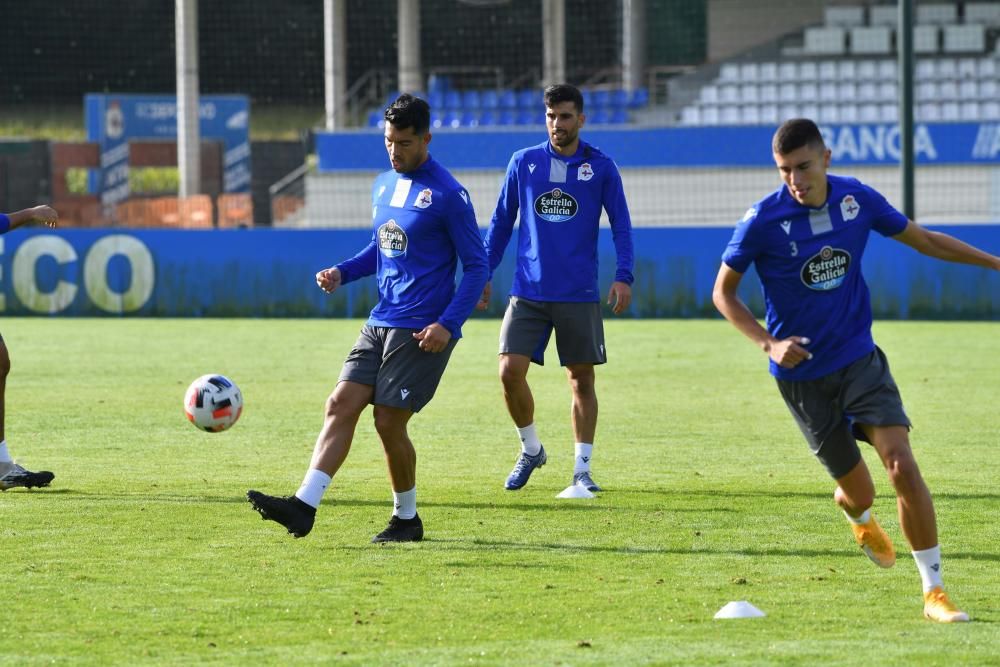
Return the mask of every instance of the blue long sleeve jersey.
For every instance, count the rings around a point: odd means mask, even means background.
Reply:
[[[485,241],[491,275],[501,261],[520,210],[517,262],[511,295],[539,301],[580,302],[600,301],[598,282],[598,233],[602,207],[608,213],[617,260],[615,280],[628,284],[633,282],[633,248],[630,216],[619,172],[613,160],[598,149],[582,141],[576,153],[568,158],[560,155],[546,142],[515,152],[511,159]]]
[[[368,325],[419,329],[438,321],[456,338],[461,338],[461,328],[475,306],[487,281],[488,269],[486,255],[470,198],[467,192],[444,167],[429,157],[419,168],[403,174],[390,170],[376,177],[372,191],[373,236],[368,246],[352,258],[338,264],[344,284],[376,273],[380,299],[369,315]],[[462,261],[463,275],[457,290],[455,284],[457,259]]]
[[[792,369],[782,368],[771,359],[770,372],[777,378],[796,381],[816,379],[840,369],[871,352],[876,347],[871,333],[872,315],[869,290],[862,274],[862,258],[871,230],[889,238],[904,231],[908,223],[906,216],[892,207],[880,193],[855,179],[828,174],[828,201],[820,208],[807,207],[795,201],[784,185],[749,209],[736,229],[721,259],[733,270],[744,274],[753,263],[760,279],[766,307],[766,327],[778,340],[800,335],[811,340],[805,347],[814,355]]]

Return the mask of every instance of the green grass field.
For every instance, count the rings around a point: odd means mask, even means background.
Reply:
[[[597,371],[601,411],[593,474],[606,490],[595,500],[558,500],[573,467],[568,390],[556,361],[531,371],[539,429],[550,460],[519,493],[501,488],[517,452],[516,439],[501,399],[494,354],[499,321],[475,320],[468,325],[435,400],[410,424],[419,455],[418,504],[427,532],[422,544],[370,545],[392,510],[384,463],[368,411],[362,419],[351,455],[327,494],[312,535],[293,541],[277,524],[262,522],[242,498],[247,488],[291,494],[302,479],[328,393],[361,322],[306,320],[114,320],[6,318],[0,328],[14,361],[7,388],[7,437],[12,453],[29,467],[56,471],[52,488],[0,493],[1,664],[349,664],[676,665],[996,664],[1000,633],[998,405],[1000,401],[1000,323],[878,323],[874,333],[889,356],[914,425],[913,445],[937,504],[947,586],[974,623],[943,627],[921,619],[920,580],[900,534],[893,495],[882,470],[874,470],[880,495],[874,508],[902,553],[895,569],[880,571],[860,553],[831,497],[833,485],[810,455],[767,374],[764,356],[723,321],[608,321],[610,363]],[[206,372],[223,372],[240,383],[247,405],[240,423],[224,435],[198,432],[185,421],[180,404],[188,381]],[[767,618],[717,621],[711,616],[730,600],[748,600],[767,613]]]

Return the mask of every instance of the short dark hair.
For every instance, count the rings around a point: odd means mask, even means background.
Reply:
[[[796,118],[785,121],[776,131],[772,140],[772,150],[775,154],[786,155],[804,146],[808,146],[822,150],[826,148],[821,132],[813,120],[802,118]]]
[[[413,128],[415,134],[422,135],[427,132],[430,126],[430,107],[426,101],[418,97],[405,93],[398,96],[384,112],[384,120],[399,129]]]
[[[544,103],[547,108],[563,102],[573,102],[576,108],[577,112],[583,112],[584,106],[583,97],[578,88],[568,84],[557,84],[546,87],[543,94]]]

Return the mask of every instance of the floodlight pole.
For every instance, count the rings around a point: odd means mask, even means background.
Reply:
[[[642,87],[645,67],[646,39],[646,18],[647,0],[623,0],[622,9],[623,13],[622,20],[623,33],[622,48],[622,87],[630,92]]]
[[[346,106],[346,0],[324,0],[324,64],[326,129],[330,131],[347,125],[343,112]]]
[[[415,93],[423,90],[420,38],[420,0],[397,0],[398,21],[398,82],[400,92]]]
[[[902,212],[911,220],[915,219],[914,173],[915,167],[914,145],[913,74],[914,70],[913,41],[913,0],[898,0],[899,22],[897,31],[898,45],[898,59],[900,75],[899,122],[901,155],[900,162],[902,181]]]
[[[543,86],[566,83],[566,72],[565,39],[566,31],[565,8],[565,0],[542,0],[543,54]]]
[[[200,167],[199,86],[198,58],[197,0],[175,0],[176,62],[176,84],[177,158],[179,173],[179,197],[185,198],[199,193],[201,180]]]

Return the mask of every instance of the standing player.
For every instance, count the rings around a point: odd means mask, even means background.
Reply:
[[[553,329],[561,365],[565,366],[572,393],[572,424],[576,442],[573,483],[594,491],[601,490],[591,477],[590,466],[598,413],[594,366],[607,362],[598,283],[598,232],[602,208],[608,213],[617,257],[617,270],[606,300],[617,315],[630,306],[633,262],[631,222],[618,168],[610,157],[578,137],[585,121],[582,94],[571,85],[553,85],[544,90],[548,139],[541,144],[518,151],[511,158],[486,240],[491,272],[500,264],[520,211],[516,273],[500,334],[499,369],[506,405],[518,431],[522,450],[504,486],[513,491],[525,486],[533,470],[545,464],[547,457],[534,424],[534,399],[526,378],[531,361],[540,364]],[[485,310],[490,297],[491,286],[487,284],[478,307]]]
[[[327,400],[325,422],[317,440],[309,469],[298,491],[291,497],[272,497],[250,489],[247,500],[263,517],[280,523],[296,538],[309,534],[323,494],[349,453],[358,418],[369,403],[373,404],[374,423],[385,452],[394,499],[394,511],[386,529],[373,538],[373,542],[420,541],[424,530],[416,508],[416,453],[406,431],[409,419],[431,400],[464,324],[487,280],[487,262],[473,207],[466,190],[428,153],[430,112],[426,101],[404,93],[385,110],[385,143],[392,169],[380,175],[373,184],[373,238],[366,248],[350,259],[316,274],[316,283],[329,294],[342,285],[375,273],[381,297],[345,362],[335,389]],[[462,262],[463,276],[456,292],[455,278],[458,259]]]
[[[4,425],[5,412],[4,405],[6,379],[11,367],[8,348],[0,335],[0,490],[4,491],[16,487],[41,487],[48,486],[54,478],[54,473],[47,471],[31,472],[12,461],[5,438]],[[0,213],[0,235],[23,225],[35,223],[43,224],[49,227],[56,227],[58,216],[55,210],[48,206],[42,205],[8,214]]]
[[[900,525],[909,543],[923,583],[925,617],[938,622],[966,621],[970,618],[949,600],[942,587],[940,551],[933,502],[913,456],[908,437],[910,424],[884,354],[874,343],[871,332],[872,317],[869,292],[861,272],[861,260],[871,229],[935,258],[1000,270],[1000,260],[946,234],[925,230],[888,204],[882,195],[857,180],[828,174],[831,154],[812,120],[796,119],[785,122],[773,136],[773,157],[785,185],[753,206],[739,223],[723,257],[713,293],[714,304],[733,325],[768,354],[778,388],[814,454],[836,481],[835,502],[841,507],[863,552],[877,565],[890,568],[896,560],[892,543],[871,513],[875,489],[855,439],[868,441],[878,453],[896,492]],[[738,296],[737,287],[749,266],[755,263],[767,306],[765,331]]]

